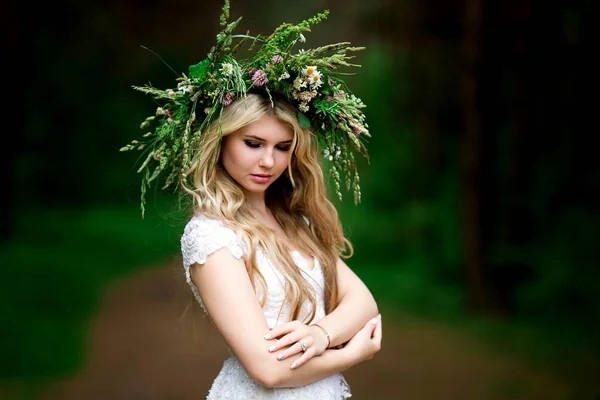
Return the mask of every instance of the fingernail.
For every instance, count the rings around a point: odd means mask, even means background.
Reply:
[[[379,319],[383,318],[382,317],[381,312],[379,315]]]
[[[283,360],[285,356],[283,355],[285,354],[279,354],[277,357],[277,359],[281,361],[282,360]]]
[[[275,350],[276,346],[274,344],[272,347],[271,345],[268,349],[269,352],[271,352]]]
[[[371,321],[372,324],[376,325],[377,323],[377,318],[372,318]]]
[[[296,367],[296,363],[293,363],[290,367],[290,369],[295,369]]]
[[[265,335],[264,338],[268,340],[269,339],[271,338],[271,334],[269,333]]]

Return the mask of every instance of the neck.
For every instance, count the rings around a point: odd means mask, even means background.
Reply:
[[[251,212],[258,215],[268,215],[269,211],[266,205],[264,192],[259,194],[251,194],[253,195],[246,194],[246,203]]]

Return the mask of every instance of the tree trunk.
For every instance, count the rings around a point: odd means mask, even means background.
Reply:
[[[465,3],[463,44],[464,66],[461,81],[463,108],[464,133],[462,151],[462,163],[463,235],[463,247],[465,255],[469,305],[472,310],[482,310],[487,308],[487,299],[484,280],[484,266],[481,225],[481,201],[480,168],[481,164],[480,115],[478,105],[478,75],[480,56],[479,39],[482,20],[482,8],[480,0],[469,0]]]

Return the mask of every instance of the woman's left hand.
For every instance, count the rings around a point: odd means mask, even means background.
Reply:
[[[308,326],[300,321],[296,320],[280,325],[269,331],[269,333],[264,338],[268,340],[276,339],[268,349],[272,353],[277,353],[277,357],[280,361],[298,353],[304,353],[299,359],[294,362],[296,369],[305,363],[313,357],[321,355],[327,348],[328,340],[322,330],[315,326]]]

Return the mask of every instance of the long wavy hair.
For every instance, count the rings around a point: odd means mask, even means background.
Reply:
[[[344,237],[337,211],[327,197],[327,192],[314,135],[311,130],[301,128],[297,120],[297,112],[287,101],[250,93],[246,98],[238,99],[224,109],[222,117],[205,130],[190,169],[188,183],[182,182],[183,189],[193,196],[193,212],[222,222],[239,234],[247,246],[248,252],[244,260],[255,291],[262,294],[260,302],[264,306],[268,289],[264,278],[257,267],[256,255],[258,247],[285,278],[286,302],[291,306],[290,320],[298,320],[303,303],[308,300],[312,306],[307,322],[314,320],[316,309],[316,299],[311,286],[302,275],[292,259],[291,250],[299,249],[317,258],[321,265],[325,280],[325,309],[328,314],[337,306],[338,288],[336,264],[338,257],[349,258],[353,251],[351,243]],[[287,169],[265,192],[266,205],[295,247],[291,249],[283,242],[277,239],[276,234],[253,216],[246,202],[242,188],[227,172],[220,161],[222,138],[265,116],[273,116],[293,130],[293,140]],[[256,277],[262,288],[256,288]]]

